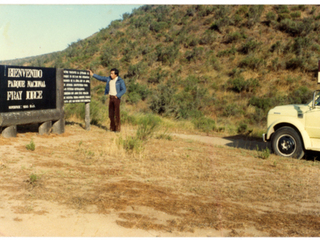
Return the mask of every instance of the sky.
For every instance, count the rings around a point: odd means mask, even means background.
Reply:
[[[138,8],[142,5],[124,4],[117,5],[109,4],[75,4],[47,4],[43,5],[37,4],[3,4],[0,0],[0,60],[8,60],[40,55],[57,51],[61,51],[67,48],[71,43],[76,42],[80,39],[84,39],[88,37],[102,29],[107,27],[113,20],[122,19],[122,13],[132,13],[133,8]]]

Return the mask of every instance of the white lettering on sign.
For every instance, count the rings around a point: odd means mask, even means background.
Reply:
[[[24,88],[25,86],[25,81],[20,81],[14,80],[10,81],[12,80],[8,80],[8,88]]]
[[[24,91],[8,91],[7,94],[7,101],[14,100],[22,100],[22,92]]]
[[[30,88],[38,87],[45,88],[46,86],[46,85],[45,81],[27,81],[27,87],[32,87]]]
[[[15,77],[20,78],[18,77],[33,78],[42,78],[43,74],[42,70],[40,69],[32,69],[14,68],[8,68],[8,77]]]
[[[15,106],[10,106],[7,108],[12,109],[21,109],[21,106],[19,105]]]
[[[43,95],[42,94],[43,91],[26,91],[26,100],[42,99]]]

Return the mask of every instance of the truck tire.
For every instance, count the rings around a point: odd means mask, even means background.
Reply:
[[[297,131],[290,127],[281,127],[272,135],[271,142],[274,153],[280,156],[293,158],[300,159],[304,156],[304,151],[301,138]]]

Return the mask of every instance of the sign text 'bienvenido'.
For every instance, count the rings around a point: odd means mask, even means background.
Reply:
[[[33,67],[11,66],[4,66],[0,65],[0,112],[22,111],[31,110],[53,109],[56,108],[56,69],[52,68],[37,68]]]

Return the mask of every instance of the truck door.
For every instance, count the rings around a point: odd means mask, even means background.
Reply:
[[[310,138],[320,138],[320,91],[316,91],[314,95],[314,107],[305,113],[305,126],[306,130],[308,133]]]

